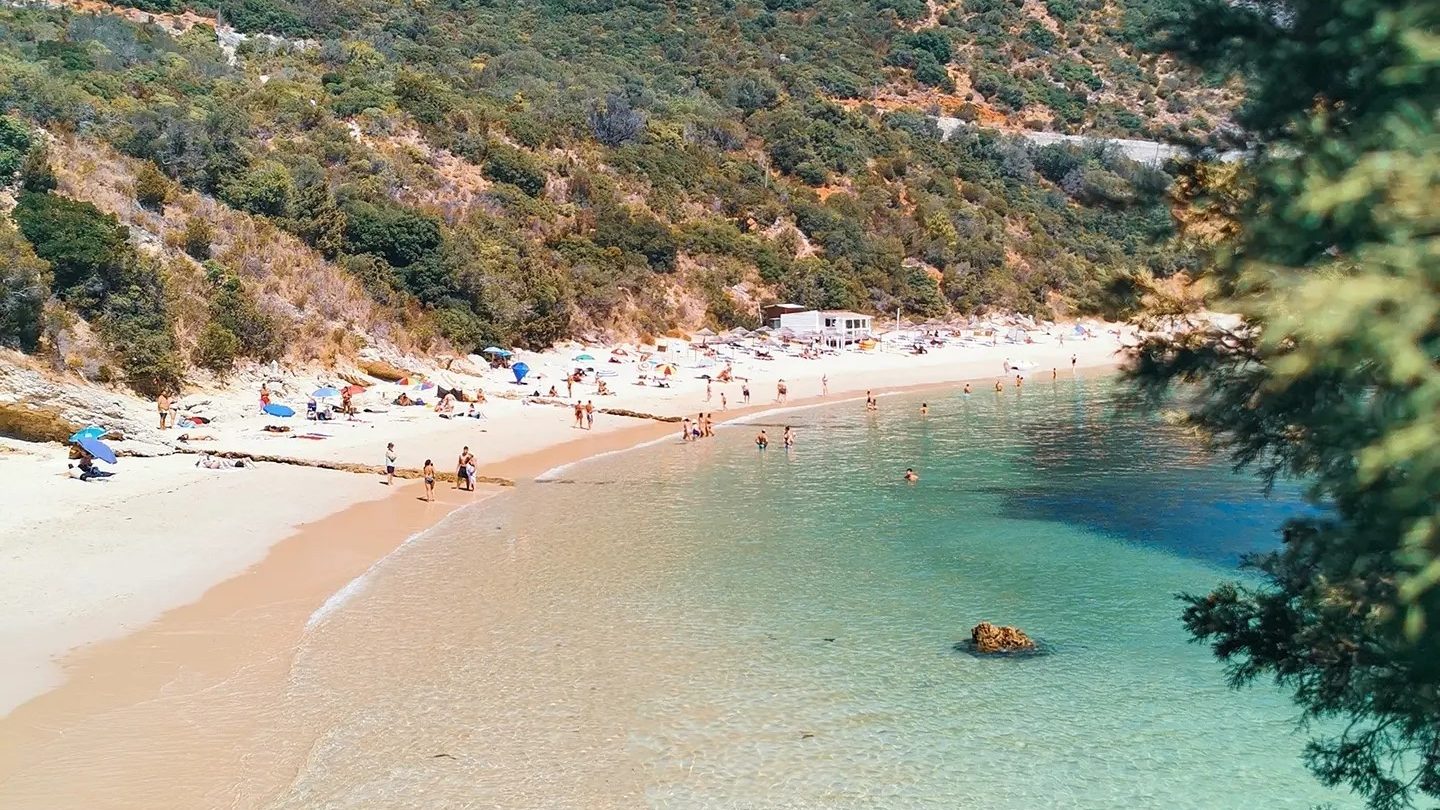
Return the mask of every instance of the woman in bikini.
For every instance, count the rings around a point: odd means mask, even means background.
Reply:
[[[431,459],[426,459],[422,470],[426,494],[426,500],[433,502],[433,498],[435,479],[436,475],[435,468]]]

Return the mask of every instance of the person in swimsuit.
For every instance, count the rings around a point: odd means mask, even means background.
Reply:
[[[822,390],[822,396],[828,396],[828,375],[823,375],[821,380]]]
[[[1017,373],[1015,384],[1015,386],[1017,389],[1021,387],[1023,383],[1023,375],[1018,375]]]
[[[928,403],[922,403],[920,410],[922,417],[928,415]]]
[[[744,404],[750,404],[750,390],[747,382],[742,385],[742,400]]]
[[[781,403],[785,402],[787,398],[787,387],[783,379],[777,382],[777,393],[776,402]]]
[[[167,429],[167,418],[169,417],[171,405],[169,397],[162,392],[157,398],[156,402],[159,418],[159,426],[161,430]]]
[[[682,441],[690,442],[691,436],[691,429],[692,425],[691,421],[688,417],[684,417],[682,424]]]
[[[455,489],[470,489],[470,479],[469,464],[472,457],[467,445],[462,451],[457,460],[456,484]]]
[[[971,385],[967,382],[964,386],[963,390],[963,394],[968,396],[971,392]]]
[[[574,427],[579,428],[583,428],[584,416],[584,407],[578,400],[574,402],[573,413],[575,422]]]
[[[765,430],[762,429],[755,438],[755,443],[758,449],[765,450],[768,446],[768,437]]]
[[[722,411],[728,410],[728,405],[726,395],[723,391],[720,396]]]
[[[385,455],[385,467],[386,479],[385,483],[393,486],[393,482],[397,457],[393,443],[388,443]]]
[[[995,390],[998,394],[1003,391],[1003,386],[1000,380],[997,380],[995,384]]]
[[[795,442],[793,430],[790,426],[786,426],[782,437],[783,445],[786,449],[790,449],[794,447]]]
[[[593,404],[593,400],[587,400],[584,411],[586,422],[586,430],[593,430],[595,408]]]
[[[904,475],[904,480],[911,483],[917,482],[919,478],[918,474],[911,468],[907,468]]]
[[[434,466],[431,459],[426,459],[423,466],[422,471],[426,494],[426,501],[433,501],[434,486],[436,474]]]
[[[712,395],[712,386],[711,381],[707,380],[705,401],[711,401]]]

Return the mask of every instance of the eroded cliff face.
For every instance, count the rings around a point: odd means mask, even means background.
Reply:
[[[33,442],[64,441],[76,430],[98,422],[140,444],[162,444],[157,425],[148,424],[145,402],[135,396],[51,373],[17,352],[0,351],[0,436]]]

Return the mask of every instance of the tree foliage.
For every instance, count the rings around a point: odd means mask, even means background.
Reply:
[[[1209,70],[1244,78],[1250,99],[1240,120],[1251,149],[1248,162],[1233,177],[1200,168],[1185,182],[1198,231],[1223,237],[1209,270],[1215,292],[1210,306],[1244,315],[1242,328],[1151,340],[1144,347],[1134,376],[1154,399],[1178,386],[1199,399],[1193,415],[1242,466],[1306,480],[1318,509],[1285,524],[1283,550],[1252,560],[1261,584],[1225,584],[1209,595],[1186,597],[1185,624],[1227,663],[1233,685],[1269,678],[1290,690],[1313,730],[1306,761],[1324,783],[1349,787],[1379,810],[1432,804],[1440,795],[1440,486],[1440,39],[1440,6],[1426,0],[1307,0],[1237,4],[1205,0],[1167,24],[1166,41]]]

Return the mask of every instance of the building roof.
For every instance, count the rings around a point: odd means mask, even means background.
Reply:
[[[828,316],[850,318],[860,318],[873,319],[873,316],[863,314],[851,311],[839,310],[823,310],[822,315]]]

